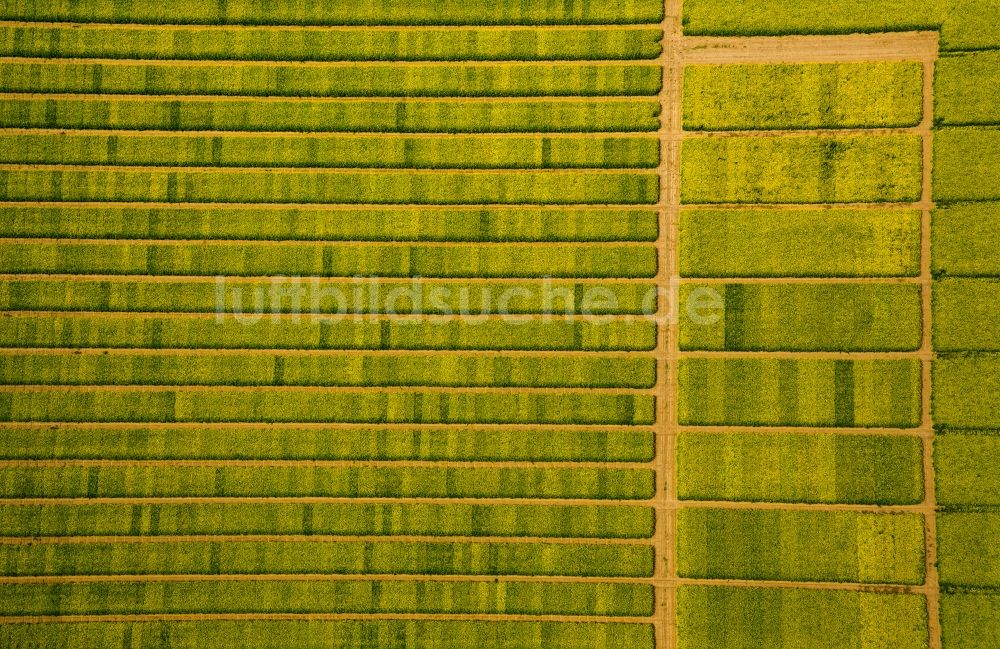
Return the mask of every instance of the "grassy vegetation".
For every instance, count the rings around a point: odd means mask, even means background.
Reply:
[[[494,498],[565,498],[627,500],[649,500],[655,493],[653,471],[646,469],[394,467],[272,467],[122,466],[88,467],[71,466],[58,468],[0,468],[0,498],[49,498],[251,497]]]
[[[956,431],[946,430],[937,434],[934,440],[936,477],[937,482],[936,493],[938,504],[946,507],[983,505],[1000,506],[1000,435],[995,431]]]
[[[661,31],[655,27],[542,30],[527,28],[497,29],[469,29],[294,30],[268,27],[242,28],[220,26],[210,29],[181,26],[138,26],[127,28],[99,24],[64,26],[62,25],[0,26],[0,56],[68,58],[282,61],[365,61],[434,60],[457,61],[484,60],[602,60],[655,58],[661,53]]]
[[[230,643],[248,649],[274,649],[291,646],[301,649],[354,649],[368,646],[383,649],[477,649],[486,646],[502,649],[576,649],[580,647],[611,649],[625,646],[636,649],[654,649],[653,625],[637,623],[615,623],[427,620],[409,621],[374,620],[298,621],[209,621],[172,622],[160,621],[44,624],[6,624],[0,627],[0,640],[13,646],[59,646],[68,649],[82,649],[95,646],[125,646],[126,641],[135,649],[154,649],[162,646],[165,636],[174,649],[196,649]]]
[[[244,321],[255,322],[264,319],[259,314],[287,313],[344,315],[348,313],[449,314],[625,314],[642,315],[655,309],[654,285],[636,282],[582,283],[549,280],[495,283],[486,282],[380,281],[376,283],[361,279],[293,278],[276,282],[269,278],[226,278],[221,295],[218,282],[197,279],[73,278],[45,278],[11,278],[0,284],[0,308],[15,311],[56,311],[232,313],[245,315]],[[420,330],[422,325],[411,322],[406,328]],[[384,326],[378,323],[368,323],[368,328]],[[614,328],[621,323],[608,323]]]
[[[340,0],[322,0],[306,5],[263,6],[255,0],[229,0],[223,5],[186,0],[165,5],[151,0],[133,0],[127,3],[110,4],[103,0],[83,0],[68,4],[41,6],[29,0],[8,0],[0,11],[1,18],[40,21],[175,24],[374,25],[522,24],[526,25],[575,24],[657,23],[662,20],[663,4],[654,0],[592,0],[586,3],[578,2],[536,5],[526,5],[514,0],[440,0],[431,4],[415,4],[402,0],[347,2]]]
[[[0,505],[0,531],[6,536],[62,536],[269,535],[333,535],[356,536],[417,535],[440,536],[509,536],[649,539],[653,534],[654,514],[653,509],[638,506],[449,504],[445,505],[414,503],[345,504],[315,503],[259,503],[173,503],[137,505],[99,503],[95,504]]]
[[[680,347],[684,350],[773,351],[779,350],[814,351],[910,351],[920,348],[922,335],[920,288],[916,286],[896,284],[733,284],[723,286],[686,284],[680,288],[681,304],[690,304],[699,291],[716,290],[721,297],[722,310],[715,312],[719,317],[710,325],[682,317],[680,325]]]
[[[593,168],[656,167],[659,162],[659,141],[651,137],[556,137],[515,135],[482,137],[463,135],[432,137],[388,135],[266,135],[236,134],[205,135],[181,134],[70,134],[18,132],[0,134],[0,163],[145,166],[276,167],[339,168],[511,168]]]
[[[354,318],[332,318],[328,323],[305,317],[300,323],[248,316],[248,323],[231,318],[220,324],[209,318],[136,315],[126,318],[100,315],[62,316],[24,314],[0,319],[0,345],[10,348],[64,348],[250,349],[403,349],[452,350],[510,350],[651,351],[656,345],[655,324],[647,321],[629,322],[619,320],[603,323],[558,321],[521,323],[497,321],[471,322],[410,322],[399,320],[358,320]]]
[[[944,646],[950,649],[994,649],[997,645],[996,629],[1000,622],[1000,594],[985,592],[945,592],[941,598],[941,615]]]
[[[922,596],[915,595],[803,589],[682,586],[677,593],[679,646],[688,649],[707,647],[725,647],[729,649],[755,649],[761,647],[781,649],[842,649],[846,647],[863,647],[867,649],[925,649],[928,643],[926,603]]]
[[[935,209],[932,231],[933,243],[933,270],[939,274],[963,276],[1000,276],[1000,202],[959,203]]]
[[[449,63],[418,63],[407,66],[385,63],[347,65],[329,64],[231,63],[215,62],[179,64],[129,61],[69,62],[51,60],[47,62],[0,62],[0,92],[42,93],[262,96],[305,97],[466,97],[606,96],[656,95],[660,90],[661,72],[657,65],[520,63],[455,64]]]
[[[6,575],[130,575],[153,574],[190,575],[232,574],[373,574],[482,575],[554,575],[616,577],[652,577],[654,560],[653,546],[646,544],[564,544],[520,542],[439,543],[418,541],[290,541],[270,542],[247,540],[219,542],[207,541],[123,542],[15,544],[0,544],[0,570]]]
[[[919,200],[921,192],[921,137],[912,135],[810,136],[760,137],[695,138],[683,141],[681,200],[686,203],[804,203],[881,202],[907,202]],[[871,169],[879,169],[880,173],[872,174]]]
[[[354,428],[192,427],[152,427],[136,426],[104,428],[47,426],[40,428],[9,426],[0,429],[0,459],[175,459],[342,460],[514,461],[651,462],[654,457],[654,434],[647,430],[599,431],[489,430],[464,427],[438,430],[423,430]]]
[[[936,65],[935,100],[935,119],[939,124],[954,125],[979,125],[1000,124],[1000,109],[997,105],[996,97],[1000,92],[1000,51],[986,52],[968,52],[942,57]]]
[[[883,504],[918,504],[924,497],[921,441],[915,437],[818,434],[692,433],[680,434],[677,444],[677,492],[682,500]]]
[[[953,427],[976,428],[983,427],[1000,428],[1000,356],[987,354],[983,355],[952,354],[939,356],[934,363],[934,422],[939,425]]]
[[[659,126],[660,103],[655,98],[622,98],[610,101],[581,99],[551,100],[529,100],[498,97],[480,100],[426,99],[381,99],[347,100],[298,98],[180,97],[92,97],[8,95],[0,103],[0,126],[19,128],[109,129],[189,131],[195,130],[325,132],[437,132],[460,133],[491,132],[635,132],[656,130]]]
[[[1000,323],[996,318],[1000,305],[1000,279],[945,279],[934,283],[934,345],[936,350],[944,352],[957,351],[1000,351]]]
[[[689,358],[679,362],[679,420],[683,425],[748,425],[771,426],[782,425],[856,427],[916,427],[920,422],[920,362],[908,360],[860,360],[852,361],[773,359],[723,359]]]
[[[935,131],[934,158],[934,199],[940,202],[1000,200],[1000,186],[995,181],[1000,165],[1000,128],[942,128]]]
[[[921,221],[920,212],[912,210],[874,209],[811,209],[779,210],[754,208],[750,209],[692,209],[681,212],[680,227],[681,275],[688,277],[865,277],[914,276],[919,275]]]
[[[511,582],[503,583],[438,581],[317,581],[284,581],[135,583],[15,584],[0,586],[0,613],[7,615],[29,615],[216,614],[257,612],[272,613],[338,613],[371,614],[397,613],[606,615],[639,617],[651,615],[653,607],[653,586],[644,584],[602,584]]]
[[[29,353],[6,353],[0,357],[0,385],[94,385],[347,386],[415,386],[552,387],[619,387],[652,388],[657,380],[655,362],[652,358],[542,357],[455,356],[435,353],[417,356],[392,356],[360,353],[333,357],[320,355],[249,353],[218,355],[180,353],[156,354],[125,352],[110,354],[42,354]]]
[[[103,168],[0,168],[0,200],[23,201],[254,203],[466,204],[655,204],[659,196],[659,177],[652,172],[592,170],[554,171],[450,171],[366,170],[163,169],[114,167]]]
[[[938,531],[940,579],[943,586],[1000,587],[1000,549],[996,542],[1000,529],[1000,512],[949,512],[937,515]]]
[[[612,277],[650,278],[657,274],[657,255],[655,247],[572,244],[537,246],[514,244],[435,246],[405,246],[373,243],[361,246],[351,244],[216,242],[210,244],[182,242],[159,243],[101,241],[30,241],[5,243],[0,273],[21,274],[222,276],[257,277],[291,276],[296,277],[484,277]]]
[[[147,423],[199,422],[210,423],[244,422],[261,423],[293,422],[324,423],[392,423],[511,424],[522,423],[610,425],[615,424],[651,425],[654,421],[655,398],[647,395],[603,395],[597,392],[563,394],[543,393],[420,392],[334,391],[282,388],[183,390],[128,388],[55,390],[23,388],[7,388],[0,391],[0,422],[124,422]]]
[[[184,206],[117,207],[9,205],[0,207],[0,236],[21,237],[109,239],[181,239],[361,241],[464,241],[488,242],[523,241],[655,241],[658,233],[657,213],[649,209],[547,208],[543,207],[423,208],[396,207],[364,208],[236,206],[190,207]]]
[[[677,536],[678,574],[683,577],[912,584],[922,584],[924,578],[923,517],[915,514],[866,514],[854,512],[815,512],[768,510],[696,509],[683,508],[678,513]]]
[[[688,130],[732,130],[908,127],[917,125],[922,120],[922,65],[914,62],[874,62],[834,64],[772,64],[688,65],[684,71],[684,127]]]

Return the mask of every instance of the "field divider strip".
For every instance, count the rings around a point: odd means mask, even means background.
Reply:
[[[147,59],[139,58],[121,59],[96,57],[92,58],[69,57],[61,58],[28,57],[20,56],[0,56],[0,65],[6,63],[60,65],[99,65],[106,66],[143,65],[165,67],[200,67],[227,66],[234,69],[243,66],[312,68],[348,68],[453,67],[457,68],[484,67],[585,67],[589,66],[654,67],[658,64],[656,59],[577,59],[505,60],[350,60],[324,61],[220,59]]]
[[[168,137],[230,137],[234,138],[279,137],[292,140],[333,139],[424,139],[428,140],[455,139],[485,140],[494,139],[528,140],[545,139],[582,139],[607,138],[643,140],[657,139],[656,131],[529,131],[501,132],[478,131],[473,132],[435,131],[405,132],[397,131],[279,131],[257,130],[176,130],[154,129],[105,129],[30,127],[0,127],[0,134],[37,135]]]
[[[685,64],[719,64],[834,63],[873,61],[934,61],[937,57],[937,30],[878,34],[778,36],[738,36],[734,37],[700,36],[683,38],[683,56]]]
[[[490,469],[570,469],[645,470],[653,468],[653,462],[577,461],[572,460],[560,461],[462,460],[324,460],[301,459],[297,460],[241,459],[162,459],[158,460],[122,459],[0,459],[0,469],[63,468],[75,467],[116,468],[391,468]]]
[[[910,202],[905,202],[883,201],[885,202],[849,202],[827,203],[706,203],[685,203],[680,206],[682,211],[691,210],[771,210],[836,210],[840,209],[863,210],[905,209],[918,210],[927,209],[927,203],[922,201]]]
[[[0,92],[0,101],[7,99],[100,100],[130,100],[208,102],[245,101],[262,102],[311,102],[330,103],[343,102],[374,103],[378,102],[397,103],[494,103],[498,100],[517,103],[573,102],[590,103],[613,103],[656,102],[656,95],[532,95],[520,96],[498,95],[405,96],[385,95],[345,96],[276,95],[262,96],[258,95],[180,94],[154,94],[39,92]],[[643,128],[635,133],[646,132]],[[338,131],[346,134],[352,131]]]
[[[926,428],[895,428],[885,427],[863,428],[847,428],[779,425],[773,426],[747,425],[733,424],[735,425],[683,425],[678,428],[681,433],[716,434],[722,435],[735,433],[754,434],[799,434],[820,435],[824,434],[860,436],[891,436],[918,437],[925,440],[933,437],[934,431]]]
[[[648,355],[648,352],[638,351],[563,350],[441,350],[385,349],[364,350],[352,349],[222,349],[150,348],[26,348],[0,348],[0,354],[48,356],[178,356],[191,357],[214,356],[264,356],[273,355],[303,357],[333,357],[366,355],[396,357],[416,357],[467,356],[481,358],[550,358],[607,359],[634,360],[637,355]]]
[[[319,323],[333,323],[346,321],[378,323],[382,321],[437,324],[453,321],[465,322],[471,325],[494,321],[506,322],[510,324],[522,324],[538,321],[542,322],[561,321],[600,324],[606,324],[619,320],[630,322],[644,322],[652,318],[634,313],[621,313],[605,315],[570,313],[535,313],[517,314],[478,313],[428,314],[384,313],[310,314],[283,313],[243,314],[237,321],[247,322],[267,319],[276,322],[307,320]],[[190,319],[215,318],[219,315],[211,311],[201,312],[77,311],[0,311],[0,318],[35,317],[63,318],[88,317],[113,319],[144,317],[170,319]],[[227,311],[223,316],[227,320],[237,315]],[[627,348],[609,349],[609,351],[627,351]]]
[[[683,358],[722,359],[809,359],[824,360],[828,359],[845,360],[892,360],[917,359],[926,361],[934,359],[934,354],[923,350],[909,351],[807,351],[800,350],[790,351],[781,350],[775,351],[740,351],[726,350],[722,351],[706,350],[682,350],[678,355]]]
[[[0,626],[11,624],[84,623],[190,622],[211,621],[422,621],[545,622],[621,624],[644,624],[648,617],[638,616],[561,615],[425,613],[239,613],[163,614],[106,615],[0,616]]]
[[[0,171],[52,171],[109,172],[122,171],[156,173],[179,173],[183,172],[200,173],[220,173],[233,174],[253,172],[276,172],[294,174],[330,173],[335,174],[353,174],[367,172],[387,173],[392,172],[405,172],[413,174],[439,174],[446,173],[479,175],[502,174],[567,174],[580,173],[604,175],[650,175],[656,172],[654,167],[642,168],[571,167],[567,168],[512,168],[494,169],[472,168],[435,168],[395,167],[391,168],[373,167],[241,167],[237,166],[227,167],[125,165],[33,164],[0,163]]]
[[[667,132],[666,136],[679,137],[683,140],[692,139],[760,138],[807,137],[819,138],[828,137],[859,136],[910,135],[922,135],[930,130],[927,126],[921,124],[913,127],[875,127],[869,128],[855,127],[815,129],[730,130],[702,131],[688,130],[683,132],[680,136]]]
[[[142,583],[229,582],[341,582],[376,581],[433,583],[438,582],[483,582],[512,584],[521,583],[610,584],[649,585],[650,579],[646,577],[553,575],[450,574],[402,573],[293,573],[275,574],[262,573],[258,574],[139,574],[117,575],[74,575],[0,576],[0,585],[7,584],[47,585],[54,584],[136,582]]]
[[[158,239],[31,237],[0,237],[0,244],[18,244],[22,245],[64,243],[95,245],[135,245],[184,246],[188,245],[213,246],[250,245],[265,247],[283,245],[293,245],[305,247],[351,247],[424,248],[494,248],[507,247],[511,248],[594,247],[652,248],[655,242],[641,241],[500,241],[398,241],[331,240],[257,239],[225,239],[217,238],[195,239]]]
[[[542,394],[589,395],[596,393],[608,396],[625,396],[656,395],[656,388],[582,387],[538,387],[520,386],[498,387],[475,387],[422,385],[320,386],[240,386],[218,385],[148,385],[59,385],[26,384],[22,385],[0,385],[0,394],[50,392],[163,392],[216,392],[220,391],[255,392],[263,389],[291,393],[328,393],[411,392],[451,394],[456,393],[491,394],[521,393]]]
[[[249,422],[140,422],[3,422],[2,428],[7,429],[15,428],[44,431],[56,428],[79,430],[131,429],[170,430],[174,429],[197,430],[206,428],[223,429],[258,429],[263,427],[282,430],[356,430],[360,428],[376,430],[461,431],[493,431],[592,432],[636,432],[649,433],[649,426],[633,424],[513,423],[420,423],[390,423],[302,422],[275,422],[271,423]]]
[[[151,30],[218,31],[241,30],[292,31],[315,31],[319,32],[340,31],[462,31],[506,31],[510,30],[553,31],[583,31],[595,29],[619,31],[644,30],[654,30],[659,27],[659,23],[591,23],[547,24],[514,23],[510,24],[399,24],[354,25],[284,24],[228,24],[170,23],[124,23],[59,21],[0,20],[0,27],[42,27],[68,29],[81,28],[109,28],[127,30]]]
[[[133,544],[138,545],[176,543],[247,543],[254,542],[277,543],[332,543],[341,542],[364,543],[392,543],[479,544],[544,544],[567,545],[623,545],[645,547],[652,545],[652,540],[646,539],[616,538],[506,536],[406,535],[260,535],[179,535],[139,536],[131,535],[109,536],[44,536],[20,537],[0,536],[0,545],[75,545],[98,544]]]
[[[339,283],[350,282],[361,285],[375,281],[402,282],[417,280],[428,283],[528,283],[549,280],[555,283],[632,284],[638,281],[646,282],[651,287],[656,286],[657,276],[641,277],[562,277],[546,276],[524,277],[419,277],[407,276],[304,276],[298,278],[323,283]],[[236,282],[250,282],[276,278],[291,279],[282,275],[247,276],[218,274],[206,275],[178,275],[174,274],[152,275],[128,273],[119,274],[43,273],[31,272],[27,273],[0,273],[0,281],[29,280],[99,281],[130,283],[135,282],[171,282],[214,283],[220,278]],[[672,282],[683,285],[774,284],[844,284],[925,285],[933,281],[923,277],[735,277],[719,278],[675,277]],[[176,240],[133,240],[135,244],[150,245]],[[656,242],[636,242],[635,247],[655,248]],[[77,239],[50,239],[52,243],[81,241]],[[112,243],[122,241],[114,239],[98,239],[93,242]],[[202,240],[186,240],[190,245],[200,245]],[[38,239],[20,239],[17,241],[29,244]],[[337,242],[322,242],[323,245],[337,245]],[[477,242],[468,242],[468,247],[477,246]],[[412,247],[421,247],[421,242],[414,242]],[[0,246],[6,241],[0,237]],[[186,313],[178,311],[162,313]],[[224,244],[228,240],[218,240]]]

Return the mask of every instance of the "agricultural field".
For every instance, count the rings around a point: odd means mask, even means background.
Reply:
[[[1000,6],[998,0],[564,0],[321,0],[309,1],[0,0],[0,647],[335,649],[997,649],[1000,627],[1000,153]]]

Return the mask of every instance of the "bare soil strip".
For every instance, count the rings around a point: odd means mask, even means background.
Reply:
[[[459,70],[464,68],[523,67],[545,68],[550,67],[582,67],[601,66],[654,68],[657,64],[655,60],[645,59],[505,60],[400,60],[378,61],[285,61],[263,60],[187,59],[156,59],[60,58],[42,58],[7,56],[0,56],[0,64],[7,63],[46,65],[101,65],[106,67],[144,65],[163,67],[217,67],[238,68],[243,66],[311,68],[352,68],[449,67]]]
[[[755,37],[684,37],[684,59],[686,64],[783,63],[834,63],[864,61],[934,61],[937,57],[937,32],[907,32],[864,35]]]
[[[41,243],[53,244],[66,243],[110,246],[115,245],[154,245],[163,247],[206,246],[216,246],[221,247],[247,245],[266,247],[295,245],[306,248],[321,247],[369,248],[373,246],[391,248],[487,248],[554,248],[583,247],[648,248],[654,246],[653,242],[643,241],[448,241],[398,241],[330,240],[248,239],[134,239],[27,237],[0,238],[0,245],[7,244],[27,245]],[[468,279],[487,280],[487,276]],[[409,276],[400,278],[404,281],[409,280]],[[71,277],[80,277],[86,275],[76,274]],[[51,273],[39,276],[52,277]]]
[[[374,392],[378,393],[418,391],[422,393],[441,393],[502,394],[511,393],[591,395],[596,392],[608,396],[656,395],[656,388],[552,387],[489,387],[431,386],[410,385],[406,386],[265,386],[268,390],[289,393],[343,393]],[[0,393],[47,392],[117,392],[121,391],[136,392],[157,392],[166,391],[187,393],[227,391],[250,393],[259,391],[262,386],[182,385],[161,386],[157,385],[2,385]]]
[[[154,614],[132,615],[78,615],[56,616],[16,616],[0,617],[0,624],[90,623],[143,622],[255,621],[364,621],[368,622],[383,621],[474,621],[541,622],[639,624],[648,618],[633,617],[502,614],[461,614],[443,613],[437,614],[401,613],[241,613],[237,614]]]
[[[402,172],[433,174],[449,173],[482,175],[493,174],[526,174],[530,173],[553,174],[582,173],[604,175],[646,175],[654,173],[656,169],[587,167],[566,168],[510,169],[456,168],[445,169],[429,168],[395,168],[389,169],[375,168],[331,167],[214,167],[156,166],[86,165],[38,164],[12,164],[2,163],[0,167],[0,171],[88,171],[92,172],[125,170],[137,172],[159,172],[164,173],[177,172],[237,174],[245,174],[249,172],[276,171],[292,174],[312,174],[319,173],[344,174]]]
[[[532,461],[488,460],[466,461],[432,460],[282,460],[244,459],[208,460],[187,459],[181,460],[131,460],[81,459],[26,459],[22,460],[0,460],[0,469],[64,468],[75,467],[118,468],[172,468],[176,467],[195,468],[201,467],[212,468],[397,468],[494,469],[593,469],[626,470],[653,468],[653,462],[594,462],[569,460],[563,461]]]
[[[383,350],[327,349],[310,350],[306,349],[255,349],[241,350],[237,349],[135,348],[0,348],[0,354],[30,354],[38,356],[115,356],[119,355],[134,356],[171,356],[192,357],[215,356],[257,356],[278,355],[286,357],[351,357],[359,355],[373,355],[393,357],[439,357],[443,354],[489,358],[538,358],[573,358],[634,359],[636,355],[649,354],[641,351],[611,351],[591,350],[569,351],[521,350],[407,350],[387,349]]]
[[[656,95],[548,95],[526,96],[346,96],[292,96],[224,95],[201,94],[197,95],[173,94],[161,94],[153,95],[110,93],[106,94],[88,93],[0,92],[0,99],[25,99],[120,100],[207,102],[212,103],[231,101],[273,102],[277,103],[301,101],[305,102],[412,103],[491,103],[499,101],[517,103],[580,102],[617,103],[652,102],[656,100]],[[342,131],[345,135],[351,131]],[[635,131],[639,134],[647,131]]]
[[[475,544],[531,544],[652,546],[652,540],[643,539],[564,537],[500,536],[479,536],[377,535],[359,535],[355,536],[333,535],[210,535],[111,536],[64,536],[0,537],[0,545],[65,545],[88,544],[146,544],[200,542],[223,543],[259,542],[276,543],[331,543],[335,542]]]
[[[575,24],[523,24],[499,25],[495,24],[481,25],[472,24],[454,25],[281,25],[221,24],[217,25],[170,23],[143,24],[139,23],[68,22],[0,20],[0,28],[40,27],[70,29],[89,28],[111,28],[123,30],[204,31],[228,31],[232,30],[318,32],[343,31],[367,32],[374,31],[408,31],[429,32],[440,31],[444,32],[467,31],[563,31],[570,32],[597,29],[604,31],[647,31],[658,27],[657,23]]]

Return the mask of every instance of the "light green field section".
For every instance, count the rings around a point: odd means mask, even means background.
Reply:
[[[194,62],[184,63],[165,63],[125,61],[80,62],[9,60],[0,63],[0,91],[31,93],[267,96],[302,97],[401,97],[424,96],[438,97],[545,96],[607,96],[655,95],[660,91],[661,73],[657,65],[565,63],[416,63],[412,65],[381,63],[315,63],[311,64]]]
[[[288,276],[284,279],[264,278],[245,279],[151,278],[17,277],[0,282],[0,308],[10,311],[62,311],[233,314],[244,324],[256,324],[272,313],[300,314],[308,317],[325,314],[332,317],[322,319],[331,332],[346,325],[343,314],[422,314],[426,315],[521,314],[648,314],[656,311],[655,286],[637,282],[580,282],[548,280],[507,282],[400,280],[337,279]],[[514,318],[508,324],[519,324],[529,333],[534,325]],[[426,326],[411,322],[404,329],[426,331]],[[439,320],[432,323],[445,332],[449,326]],[[378,329],[383,324],[368,322],[366,327]],[[482,323],[479,328],[490,329],[490,325]],[[551,330],[558,335],[557,325]]]
[[[979,125],[1000,124],[1000,109],[995,98],[1000,94],[1000,51],[985,52],[970,52],[946,56],[936,62],[935,103],[935,118],[938,123],[946,125]]]
[[[516,0],[444,0],[430,4],[409,2],[405,0],[363,0],[359,2],[345,2],[341,0],[322,0],[305,5],[263,5],[255,0],[229,0],[223,5],[187,0],[165,4],[151,0],[137,0],[117,4],[96,0],[40,5],[30,0],[6,0],[0,9],[0,18],[41,21],[175,24],[374,25],[394,24],[409,25],[577,24],[656,23],[662,20],[663,6],[659,0],[597,0],[551,4],[526,5]]]
[[[655,204],[659,195],[659,178],[654,172],[592,170],[562,171],[471,171],[215,169],[211,170],[112,167],[101,169],[54,167],[0,168],[0,201],[63,201],[243,203],[482,204]]]
[[[774,359],[726,359],[686,358],[679,363],[679,420],[682,425],[727,425],[849,427],[917,427],[920,422],[920,363],[912,360],[859,360],[853,361]]]
[[[328,574],[527,575],[629,577],[652,577],[654,559],[652,546],[644,544],[530,543],[477,542],[471,543],[439,543],[419,541],[285,541],[273,542],[242,540],[221,542],[203,541],[183,541],[131,542],[123,540],[119,542],[19,544],[0,544],[0,569],[6,575],[133,575],[150,574],[191,575],[229,574]]]
[[[615,137],[471,136],[328,135],[174,134],[72,134],[19,132],[0,134],[0,163],[32,164],[163,166],[357,168],[455,168],[459,169],[520,168],[590,168],[655,167],[659,164],[659,141],[652,137]]]
[[[80,615],[291,613],[332,613],[375,614],[398,613],[602,615],[636,617],[652,615],[654,587],[644,584],[570,584],[515,582],[508,583],[435,581],[303,581],[278,581],[214,582],[196,581],[149,584],[135,583],[89,584],[13,584],[0,586],[0,613],[7,615]]]
[[[181,206],[119,207],[0,205],[0,235],[7,237],[110,239],[178,239],[364,241],[471,241],[483,242],[574,241],[655,241],[658,233],[657,213],[649,209],[509,207],[447,208],[384,207],[378,208],[334,208],[322,206],[227,206],[195,207]]]
[[[284,535],[398,536],[403,535],[454,536],[510,536],[592,538],[649,538],[653,535],[654,513],[652,509],[636,506],[610,505],[497,505],[401,503],[257,503],[182,503],[138,505],[100,503],[92,504],[0,505],[0,528],[5,536],[61,536]]]
[[[651,425],[655,418],[655,397],[647,395],[603,395],[598,392],[565,393],[469,392],[435,392],[407,391],[401,392],[349,391],[300,388],[221,388],[172,390],[132,388],[55,390],[24,388],[7,388],[0,391],[0,422],[50,422],[221,423],[234,422],[277,423],[282,422],[331,423],[558,424],[611,425]]]
[[[713,318],[680,317],[680,345],[682,350],[772,351],[912,351],[920,348],[922,335],[920,290],[919,286],[898,284],[739,284],[707,285],[687,284],[681,286],[680,305],[693,305],[701,294],[721,297],[721,309],[711,311]]]
[[[619,387],[652,388],[656,381],[655,361],[651,358],[543,357],[462,356],[439,354],[396,356],[377,354],[320,355],[248,353],[206,355],[178,352],[163,354],[133,353],[65,354],[7,353],[0,357],[0,385],[214,385],[245,386],[291,385],[312,386],[415,386],[550,387]]]
[[[947,586],[1000,587],[1000,549],[996,542],[1000,529],[1000,512],[948,512],[937,514],[940,578],[942,584]]]
[[[911,202],[919,199],[921,192],[922,144],[919,135],[893,135],[829,136],[690,138],[683,142],[681,200],[685,203],[835,203],[858,202]],[[871,169],[880,169],[878,174],[871,173]]]
[[[90,468],[77,466],[60,468],[0,468],[0,498],[49,498],[255,497],[420,498],[566,498],[620,500],[648,500],[656,493],[651,470],[571,468],[547,469],[418,467],[395,468],[389,467],[218,467],[112,466]]]
[[[934,347],[939,352],[962,351],[1000,351],[1000,323],[995,316],[1000,310],[1000,279],[945,279],[934,283]]]
[[[843,209],[755,209],[690,209],[682,212],[680,222],[680,257],[681,275],[688,277],[870,277],[915,276],[919,274],[921,228],[921,214],[914,210],[874,209],[857,210]]]
[[[843,0],[833,3],[822,0],[686,0],[684,4],[685,35],[742,35],[839,34],[940,30],[942,50],[961,50],[994,48],[1000,46],[1000,25],[994,0],[889,0],[873,3],[862,0]]]
[[[113,427],[109,428],[48,426],[42,427],[7,425],[0,432],[0,459],[118,459],[181,460],[185,459],[332,460],[516,461],[583,462],[651,462],[654,457],[653,432],[646,430],[597,431],[493,430],[469,428],[416,430],[356,428],[234,427]]]
[[[841,649],[848,647],[871,649],[923,649],[927,647],[927,618],[925,598],[916,595],[797,589],[682,586],[677,595],[678,646],[683,649],[756,649],[762,647],[781,649]]]
[[[0,319],[0,345],[9,348],[141,348],[194,349],[383,349],[472,350],[510,350],[651,351],[656,345],[655,323],[611,321],[603,323],[558,321],[521,323],[497,321],[469,322],[436,322],[378,321],[341,318],[324,323],[307,317],[298,323],[248,315],[244,321],[234,317],[218,324],[214,318],[136,315],[126,318],[100,315],[60,316],[41,314],[26,314]]]
[[[635,132],[656,130],[659,126],[660,105],[656,99],[617,98],[552,100],[495,98],[479,100],[429,99],[358,99],[198,97],[99,97],[7,95],[0,101],[0,126],[13,128],[112,129],[191,131],[392,132],[447,132],[451,133],[504,132]]]
[[[677,443],[677,491],[681,500],[877,504],[918,504],[923,498],[922,443],[915,437],[818,434],[730,433],[681,433]]]
[[[1000,428],[1000,356],[991,354],[977,355],[955,355],[941,355],[934,363],[933,395],[934,399],[934,420],[937,425],[961,428]]]
[[[1000,624],[1000,594],[984,592],[980,593],[946,592],[941,596],[941,612],[943,643],[949,649],[995,649],[997,642],[996,630]]]
[[[933,244],[933,265],[935,273],[960,276],[1000,276],[1000,202],[977,202],[951,205],[935,209],[932,232]]]
[[[956,431],[946,430],[936,435],[934,445],[937,488],[936,493],[938,504],[942,506],[975,506],[979,505],[1000,506],[1000,435],[995,431]]]
[[[654,627],[648,624],[632,623],[615,623],[430,620],[404,621],[383,620],[379,621],[344,620],[328,621],[240,621],[210,620],[182,622],[122,622],[39,624],[6,624],[0,627],[0,641],[13,646],[57,646],[69,649],[83,649],[95,646],[124,646],[127,641],[136,649],[152,649],[162,646],[162,637],[169,637],[174,649],[197,649],[231,643],[249,649],[276,649],[282,647],[301,649],[352,649],[369,644],[385,649],[477,649],[487,646],[499,649],[614,649],[618,647],[654,649]]]
[[[657,253],[655,247],[574,244],[533,246],[529,244],[456,245],[442,246],[397,245],[385,243],[326,245],[314,243],[189,242],[159,243],[99,241],[4,242],[0,273],[19,274],[220,276],[257,277],[464,277],[468,278],[539,277],[627,277],[650,278],[657,274]]]
[[[660,53],[661,30],[655,28],[529,29],[406,29],[348,30],[227,27],[223,25],[210,28],[179,26],[114,26],[97,24],[65,26],[29,24],[0,27],[0,55],[16,57],[67,58],[283,61],[399,61],[434,60],[457,61],[486,60],[603,60],[656,58]]]
[[[916,126],[922,119],[922,65],[914,62],[874,62],[835,64],[783,64],[689,65],[684,68],[684,128],[690,130],[739,130],[905,127]]]
[[[976,127],[972,128],[943,128],[936,130],[934,138],[934,199],[941,202],[1000,200],[1000,185],[996,181],[1000,168],[1000,128]]]
[[[678,574],[683,577],[876,583],[921,584],[924,578],[923,539],[923,518],[919,515],[864,514],[855,512],[814,512],[767,510],[699,509],[682,508],[678,513],[677,534]]]

